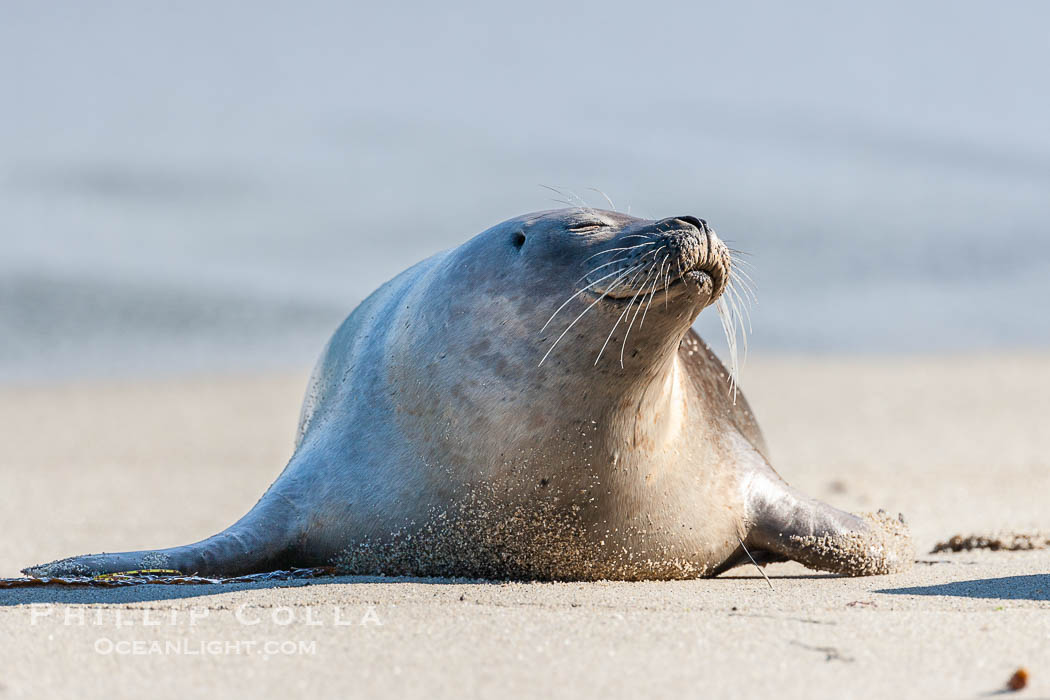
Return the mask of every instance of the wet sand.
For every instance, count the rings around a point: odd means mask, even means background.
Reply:
[[[970,697],[999,691],[1018,666],[1028,668],[1031,682],[1022,697],[1050,696],[1050,551],[926,553],[950,536],[1050,529],[1050,430],[1050,357],[1030,355],[901,359],[765,358],[750,362],[743,383],[768,437],[775,464],[788,480],[811,494],[856,512],[880,508],[907,515],[921,561],[905,574],[858,579],[836,578],[787,563],[768,566],[773,592],[752,568],[740,568],[719,579],[669,583],[509,584],[351,579],[194,587],[143,586],[110,590],[0,589],[0,696],[110,696],[145,690],[159,698],[214,693],[268,697],[304,692],[370,697],[536,696],[631,697],[651,695],[798,697]],[[305,373],[278,375],[0,389],[0,529],[0,576],[16,576],[20,567],[75,553],[163,546],[197,540],[227,525],[253,504],[290,455]]]

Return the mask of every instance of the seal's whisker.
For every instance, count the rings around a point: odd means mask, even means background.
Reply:
[[[748,550],[742,538],[738,535],[738,540],[742,549],[769,586],[770,590],[775,590],[767,575]]]
[[[571,199],[575,200],[580,208],[587,210],[589,212],[594,209],[581,197],[573,190],[568,190]]]
[[[666,274],[665,272],[664,281],[665,301],[665,309],[667,308],[669,301],[669,293],[668,289],[670,285],[670,271],[671,267],[668,263]]]
[[[731,272],[735,272],[740,276],[755,285],[755,281],[747,271],[736,266],[743,262],[735,259],[731,259]]]
[[[570,190],[564,191],[558,188],[541,183],[539,186],[553,192],[563,199],[553,199],[552,201],[564,204],[568,207],[573,208],[580,208],[585,210],[589,213],[593,213],[593,209],[581,198],[574,192]],[[567,200],[575,200],[575,203]]]
[[[750,304],[757,304],[757,295],[752,284],[735,273],[735,270],[731,270],[729,276],[731,281],[739,285],[739,288],[746,293],[745,297]]]
[[[720,297],[715,304],[723,330],[726,336],[727,347],[729,351],[730,370],[731,378],[735,375],[736,366],[735,337],[735,332],[731,332],[732,320],[728,306],[724,299]]]
[[[591,259],[600,255],[618,251],[629,250],[656,244],[656,240],[651,242],[638,244],[630,246],[608,249],[601,251],[590,256],[582,261],[580,262],[586,262]]]
[[[726,338],[730,356],[730,386],[735,404],[742,366],[746,362],[749,350],[748,332],[752,332],[750,309],[740,291],[735,285],[740,280],[731,274],[730,282],[726,287],[725,293],[718,301],[716,305]],[[739,346],[743,347],[743,362],[739,359]]]
[[[591,187],[587,189],[595,192],[599,194],[608,202],[610,206],[612,211],[617,211],[616,207],[610,197],[603,191],[597,188]]]
[[[576,207],[579,206],[569,201],[574,195],[571,191],[567,192],[561,189],[541,183],[539,186],[556,194],[563,199],[557,199],[552,201],[558,201],[564,203],[570,207]]]
[[[539,186],[550,191],[555,193],[562,197],[568,197],[565,193],[559,189],[555,187],[540,183]]]
[[[742,364],[746,363],[748,354],[748,339],[747,335],[748,329],[744,324],[744,318],[738,304],[738,299],[734,290],[727,286],[729,308],[735,317],[734,331],[738,326],[743,350],[743,362],[738,364],[736,381],[739,381],[739,374]],[[750,326],[750,317],[748,315],[747,322]]]
[[[731,280],[726,286],[726,292],[730,294],[733,298],[737,307],[738,315],[742,321],[746,319],[748,332],[753,332],[753,328],[751,323],[750,306],[746,303],[746,297],[743,297],[740,292],[735,286],[735,280]],[[743,314],[740,313],[742,310]]]
[[[613,264],[619,262],[623,262],[623,258],[604,265],[602,265],[590,271],[578,279],[574,284],[577,284],[588,277],[601,268],[605,267],[609,264]],[[653,251],[630,263],[630,265],[634,265],[641,264],[644,260]],[[620,270],[618,270],[610,274],[614,274]]]
[[[617,259],[598,266],[584,275],[575,282],[576,283],[588,277],[598,270],[609,265],[625,261],[626,257],[618,257]],[[660,248],[651,251],[650,250],[629,264],[638,264],[644,261],[649,256],[659,252]]]
[[[637,279],[642,273],[642,268],[644,268],[640,261],[635,263],[636,267],[639,271],[631,278],[629,282],[622,280],[614,284],[620,288],[627,287],[628,289],[632,287]]]
[[[576,206],[584,210],[589,214],[594,215],[594,208],[592,207],[581,197],[573,190],[567,190],[569,198],[577,202]]]
[[[627,329],[621,346],[620,357],[620,367],[624,368],[624,354],[629,334],[642,306],[642,301],[639,300]],[[649,272],[632,299],[628,306],[634,304],[635,300],[645,287],[649,280],[655,270],[655,260],[648,267]]]
[[[732,269],[745,276],[749,281],[754,282],[754,281],[751,275],[756,272],[755,266],[751,265],[744,267],[746,261],[731,257],[730,261]]]
[[[652,240],[652,236],[645,234],[630,234],[623,236],[619,237],[619,240],[625,240],[631,238],[642,238],[646,240]]]
[[[632,298],[631,302],[629,302],[614,324],[607,337],[605,342],[599,352],[593,365],[596,366],[609,343],[617,327],[629,311],[634,300],[634,298]],[[635,280],[640,276],[642,271],[640,270],[632,279],[630,283],[633,286]],[[622,367],[622,356],[621,354],[621,369]],[[634,296],[637,297],[637,291]]]
[[[627,257],[619,256],[613,260],[598,266],[592,269],[579,278],[576,282],[577,283],[592,274],[598,270],[613,264],[624,261]],[[635,262],[643,260],[654,251],[649,251]],[[637,246],[628,249],[628,252],[637,248],[644,247],[645,244]],[[627,252],[622,255],[627,255]]]
[[[668,253],[660,263],[660,271],[654,279],[649,296],[649,301],[647,302],[645,310],[643,311],[642,318],[640,322],[640,328],[644,326],[644,320],[654,298],[656,290],[656,286],[660,278],[664,262],[667,261]]]
[[[623,257],[618,257],[606,263],[596,266],[577,279],[573,284],[577,284],[591,275],[605,267],[623,262],[627,258]]]
[[[731,255],[730,258],[729,277],[731,281],[736,281],[741,289],[750,297],[749,301],[753,303],[757,304],[757,294],[756,292],[757,284],[748,271],[743,266],[745,265],[754,270],[755,266],[747,261],[740,259],[737,255],[741,255],[740,251],[735,251],[736,255]]]
[[[730,363],[731,377],[731,384],[735,385],[736,376],[739,369],[739,360],[736,327],[736,319],[726,298],[720,298],[721,303],[720,314],[724,312],[725,329],[728,333],[727,343],[731,357]]]
[[[752,331],[750,313],[749,309],[744,306],[740,298],[738,291],[730,286],[727,286],[731,294],[730,303],[737,317],[737,324],[739,331],[740,341],[743,351],[743,355],[741,360],[738,365],[738,375],[737,380],[739,383],[739,376],[747,362],[749,347],[748,348],[749,340],[748,335]]]
[[[731,259],[734,264],[738,264],[745,265],[753,269],[755,268],[755,264],[749,259],[751,257],[749,253],[733,249],[728,249],[730,254]]]
[[[578,296],[608,278],[616,275],[621,272],[617,270],[606,275],[594,281],[585,287],[579,290],[568,298],[552,315],[540,330],[541,334],[562,309]]]
[[[723,295],[716,301],[715,306],[722,324],[727,343],[729,354],[730,390],[734,405],[736,400],[736,379],[738,370],[736,340],[736,335],[731,313]]]
[[[737,294],[742,306],[748,312],[749,318],[751,310],[757,301],[753,291],[741,285],[737,279],[731,277],[730,282]]]
[[[649,303],[651,304],[655,296],[655,294],[658,290],[658,286],[664,274],[664,267],[670,254],[665,254],[658,267],[658,271],[653,283],[651,290]]]
[[[743,347],[743,362],[746,363],[748,352],[748,334],[753,332],[751,316],[751,304],[757,302],[756,284],[746,268],[756,269],[750,261],[740,259],[748,253],[731,248],[729,279],[724,295],[719,301],[717,307],[726,337],[730,355],[730,386],[735,404],[742,365],[738,356],[738,325],[740,343]]]
[[[732,252],[733,262],[736,264],[745,265],[755,270],[755,264],[749,260],[745,259],[741,256],[746,256],[750,254],[737,251]]]
[[[611,291],[614,285],[636,269],[633,267],[621,273],[621,277],[616,279],[612,285],[596,299],[573,320],[559,336],[541,359],[538,366],[542,364],[561,340],[576,323]]]
[[[754,294],[753,290],[747,288],[740,284],[737,278],[730,277],[730,283],[734,288],[744,307],[748,314],[749,320],[752,308],[757,303],[757,299]]]
[[[624,310],[617,319],[609,333],[603,345],[598,354],[593,366],[597,366],[598,363],[613,334],[621,321],[622,321],[626,314],[630,309],[630,305],[627,305]]]

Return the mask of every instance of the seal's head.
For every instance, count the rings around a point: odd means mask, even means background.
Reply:
[[[508,266],[529,282],[531,317],[547,314],[536,328],[545,344],[539,363],[567,360],[554,357],[555,347],[570,340],[576,351],[594,365],[604,356],[617,358],[615,364],[623,367],[627,357],[651,356],[654,350],[674,348],[700,311],[717,300],[727,288],[732,260],[729,251],[705,221],[689,215],[647,221],[615,212],[582,208],[543,212],[508,221],[485,234],[490,245],[503,245]]]
[[[427,401],[438,402],[454,396],[461,406],[456,412],[498,413],[516,408],[511,397],[525,397],[538,404],[557,402],[573,415],[590,414],[629,401],[650,386],[665,388],[666,380],[674,374],[681,341],[699,313],[730,288],[731,254],[707,223],[690,215],[650,221],[611,211],[572,208],[529,214],[502,222],[436,259],[432,265],[412,275],[411,291],[400,298],[401,317],[389,320],[391,360],[400,375],[416,365],[424,368],[404,378],[405,387],[431,386]],[[435,367],[454,361],[455,368],[439,373]],[[432,364],[420,365],[419,357],[434,358]]]

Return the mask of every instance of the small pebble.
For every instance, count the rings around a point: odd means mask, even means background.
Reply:
[[[1018,691],[1026,687],[1028,682],[1028,671],[1023,667],[1016,670],[1007,683],[1008,689],[1012,691]]]

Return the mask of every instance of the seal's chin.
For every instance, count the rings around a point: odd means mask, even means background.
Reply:
[[[725,285],[720,283],[718,277],[707,270],[690,270],[673,283],[687,288],[706,306],[713,304],[725,289]]]
[[[676,285],[683,285],[689,287],[694,291],[699,292],[703,292],[706,296],[710,296],[714,288],[714,280],[709,272],[702,270],[690,270],[671,283],[672,287]]]

